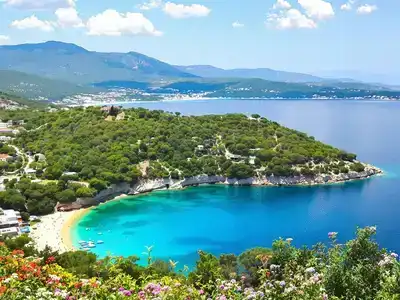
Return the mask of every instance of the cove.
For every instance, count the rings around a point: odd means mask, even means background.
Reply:
[[[155,258],[172,259],[180,262],[180,266],[187,265],[193,266],[199,249],[217,254],[226,253],[239,253],[249,248],[259,246],[269,247],[274,239],[281,237],[292,237],[297,246],[314,244],[319,241],[327,241],[327,231],[338,231],[341,240],[351,238],[357,226],[377,225],[379,243],[391,250],[400,251],[400,224],[397,220],[400,213],[399,199],[400,191],[400,158],[400,142],[398,138],[400,122],[398,117],[400,102],[354,101],[301,101],[217,100],[213,101],[186,101],[166,103],[133,104],[148,108],[182,112],[186,114],[197,114],[231,112],[258,113],[289,127],[304,131],[322,141],[358,154],[360,159],[383,169],[387,175],[366,180],[331,185],[308,187],[231,187],[215,185],[189,188],[182,191],[161,191],[110,202],[95,208],[82,218],[71,231],[75,245],[80,240],[103,240],[104,244],[98,245],[92,251],[102,257],[109,253],[116,255],[138,255],[145,264],[144,246],[154,245],[153,254]]]

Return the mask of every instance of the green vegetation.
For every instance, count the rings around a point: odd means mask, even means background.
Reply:
[[[11,65],[13,70],[39,76],[45,81],[44,77],[80,84],[90,84],[96,82],[111,80],[131,80],[133,77],[136,80],[147,80],[163,78],[197,77],[179,70],[168,64],[142,54],[134,52],[124,53],[104,53],[89,51],[76,45],[53,41],[35,44],[26,44],[7,46],[0,46],[0,69],[9,69]],[[59,91],[68,91],[62,85]],[[70,88],[74,85],[70,83]],[[47,82],[51,83],[51,79]]]
[[[9,156],[3,160],[0,160],[0,174],[4,174],[8,172],[13,172],[19,169],[22,165],[22,161],[20,157],[16,157],[16,150],[12,147],[1,142],[0,143],[0,154],[2,155]]]
[[[300,99],[321,98],[325,97],[341,99],[362,97],[360,98],[381,97],[400,98],[400,92],[383,87],[357,83],[342,83],[338,82],[312,83],[307,84],[287,82],[271,81],[255,78],[249,79],[227,78],[207,79],[201,78],[175,82],[167,85],[162,86],[162,88],[159,92],[170,92],[174,91],[180,93],[202,93],[207,92],[207,97],[224,98],[257,98],[280,99]]]
[[[58,182],[44,183],[36,183],[27,178],[23,178],[18,181],[14,179],[7,182],[5,191],[0,191],[0,207],[7,209],[13,209],[35,215],[40,215],[52,213],[57,202],[64,203],[71,203],[75,201],[77,197],[85,197],[92,196],[95,191],[78,184],[61,180]]]
[[[94,254],[83,251],[68,252],[60,254],[48,248],[37,252],[31,239],[25,235],[12,239],[5,239],[0,245],[0,299],[14,300],[37,299],[86,299],[90,300],[155,299],[185,300],[190,299],[242,300],[246,299],[263,300],[353,300],[357,299],[370,300],[396,300],[400,298],[400,265],[397,254],[380,248],[374,238],[376,227],[368,227],[357,230],[356,238],[345,243],[338,243],[336,232],[328,233],[330,241],[327,246],[321,243],[311,248],[294,246],[291,238],[274,241],[271,249],[263,248],[250,249],[240,255],[226,254],[217,257],[199,250],[199,257],[193,270],[174,261],[164,262],[153,257],[151,248],[148,248],[148,256],[139,266],[139,257],[108,257],[99,260]]]
[[[0,117],[5,120],[17,118],[26,120],[26,130],[22,130],[14,142],[25,152],[40,153],[45,155],[46,161],[34,160],[29,167],[36,170],[36,178],[43,180],[39,183],[33,183],[27,177],[18,182],[12,180],[6,184],[7,190],[0,193],[0,206],[14,208],[34,214],[44,214],[52,212],[57,202],[70,203],[79,198],[92,197],[112,184],[124,182],[135,183],[141,178],[148,179],[164,178],[181,179],[199,175],[216,175],[236,179],[244,179],[255,176],[260,178],[271,175],[284,177],[301,175],[312,176],[319,174],[335,175],[352,171],[360,172],[364,170],[364,165],[356,161],[356,155],[342,151],[319,142],[303,133],[283,127],[256,114],[249,117],[239,114],[190,117],[159,111],[149,111],[141,108],[137,109],[121,110],[115,107],[105,111],[97,107],[78,108],[53,112],[35,111],[0,111]],[[2,150],[13,152],[12,148],[6,147]],[[118,118],[123,112],[124,118]],[[15,168],[21,167],[21,161]]]
[[[43,109],[51,105],[46,101],[33,101],[11,94],[0,91],[0,103],[3,103],[7,104],[20,106],[22,108],[26,107],[31,108]],[[2,71],[0,69],[0,90],[2,90],[1,83],[2,83],[1,74]]]
[[[58,100],[64,97],[77,94],[92,93],[100,91],[100,89],[87,86],[82,86],[72,83],[60,80],[46,78],[35,75],[9,70],[0,70],[0,90],[30,99],[54,100]],[[1,49],[0,51],[0,58],[1,56]]]
[[[98,191],[113,183],[135,181],[141,176],[156,178],[173,176],[181,178],[204,174],[226,176],[232,178],[246,178],[256,175],[273,174],[283,176],[298,175],[303,169],[310,173],[332,173],[341,167],[352,165],[356,156],[316,141],[305,134],[281,126],[264,118],[251,119],[243,115],[187,117],[158,111],[150,111],[143,109],[134,109],[124,110],[125,118],[119,121],[105,119],[106,114],[98,108],[93,107],[85,109],[74,109],[52,113],[45,113],[29,119],[27,127],[32,128],[47,124],[42,129],[24,132],[19,135],[16,141],[19,145],[32,152],[45,154],[48,166],[42,176],[47,179],[59,179],[65,171],[76,172],[81,180],[88,181],[93,189]],[[150,161],[146,174],[140,174],[138,165],[145,161]]]

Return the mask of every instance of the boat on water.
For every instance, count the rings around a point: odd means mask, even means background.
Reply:
[[[96,244],[92,242],[89,242],[87,246],[90,248],[92,248],[96,247]]]
[[[98,239],[97,244],[103,244],[105,242],[101,240],[99,240]]]

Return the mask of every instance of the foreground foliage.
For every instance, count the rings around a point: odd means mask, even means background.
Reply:
[[[207,253],[199,251],[199,258],[193,271],[186,276],[177,267],[178,263],[153,260],[149,248],[148,267],[138,266],[136,257],[108,257],[98,261],[95,255],[81,251],[64,253],[60,255],[48,249],[37,254],[28,238],[20,237],[19,241],[7,240],[0,245],[0,298],[13,300],[26,299],[167,299],[239,299],[314,300],[341,299],[348,300],[361,299],[394,300],[400,298],[400,266],[397,254],[383,251],[374,240],[376,227],[368,227],[363,229],[358,229],[356,238],[344,244],[337,244],[337,233],[328,233],[331,243],[329,247],[319,244],[310,249],[293,247],[291,239],[274,241],[272,249],[258,248],[249,250],[237,257],[233,255],[223,255],[219,258]]]

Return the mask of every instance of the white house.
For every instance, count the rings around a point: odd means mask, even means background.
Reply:
[[[20,231],[19,230],[19,226],[21,222],[22,224],[22,220],[20,212],[12,210],[6,210],[0,209],[0,235],[18,235]]]

